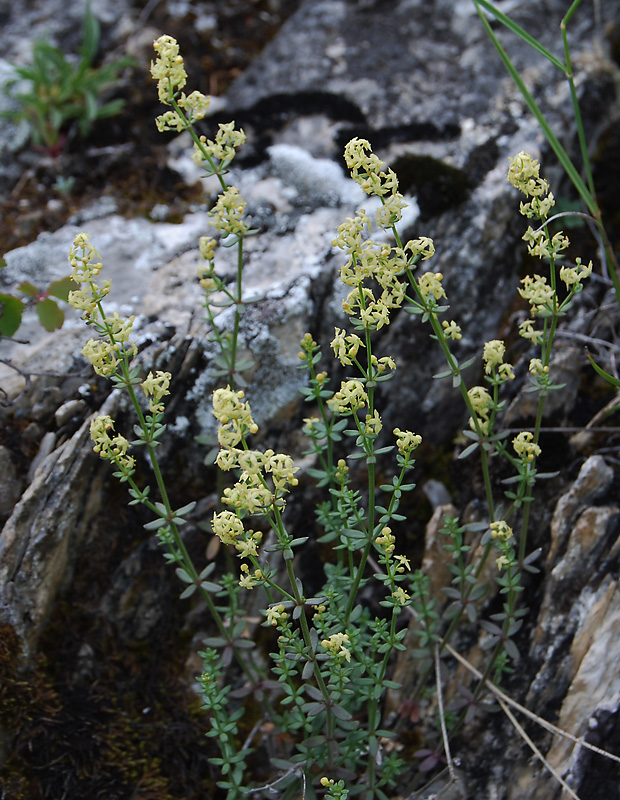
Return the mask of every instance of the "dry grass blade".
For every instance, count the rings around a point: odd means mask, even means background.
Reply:
[[[582,737],[578,737],[563,730],[537,715],[511,698],[487,680],[485,683],[486,686],[498,700],[511,707],[516,709],[548,731],[556,735],[567,739],[571,741],[575,744],[581,746],[620,764],[620,757],[586,741]],[[483,675],[462,656],[448,644],[444,644],[445,649],[467,669],[480,680]]]

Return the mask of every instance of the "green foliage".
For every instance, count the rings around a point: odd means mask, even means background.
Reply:
[[[23,312],[28,307],[34,305],[40,323],[49,333],[62,327],[65,317],[64,311],[53,298],[66,302],[70,291],[74,286],[70,278],[66,277],[52,282],[42,291],[29,282],[23,282],[16,288],[27,297],[25,301],[11,294],[0,294],[0,337],[13,337],[21,325]]]
[[[83,26],[82,44],[79,50],[79,62],[67,56],[58,48],[43,40],[38,40],[34,43],[31,64],[27,66],[14,66],[15,71],[18,77],[7,84],[6,91],[21,106],[19,110],[3,112],[4,116],[17,121],[24,120],[28,123],[32,140],[35,145],[44,149],[51,155],[56,156],[61,152],[67,137],[67,122],[78,121],[80,135],[86,137],[96,120],[116,115],[123,109],[124,101],[120,99],[104,101],[103,96],[114,85],[120,71],[133,63],[132,59],[124,58],[97,68],[92,66],[97,53],[100,35],[99,24],[87,5]],[[30,85],[24,91],[19,88],[24,81]]]
[[[25,305],[20,299],[11,295],[4,294],[0,294],[0,336],[12,337],[21,325],[22,315]]]

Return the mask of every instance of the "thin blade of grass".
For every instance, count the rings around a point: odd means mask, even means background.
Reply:
[[[518,71],[495,35],[489,23],[478,4],[482,0],[473,0],[476,6],[482,22],[489,36],[497,50],[510,76],[521,93],[530,111],[538,122],[545,136],[563,168],[587,206],[591,213],[595,215],[597,210],[595,202],[590,192],[573,163],[550,127],[542,111],[528,90]]]
[[[536,39],[516,23],[487,0],[473,0],[476,6],[481,6],[491,14],[506,27],[552,63],[566,75],[566,65],[557,57],[546,48]]]

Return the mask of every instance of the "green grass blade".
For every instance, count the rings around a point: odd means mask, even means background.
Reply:
[[[552,63],[566,75],[566,65],[557,57],[546,48],[542,44],[516,23],[487,0],[473,0],[476,6],[481,6],[491,14],[506,27]]]
[[[542,111],[528,90],[521,76],[492,30],[488,21],[478,6],[479,0],[473,0],[477,7],[479,15],[510,76],[521,93],[530,111],[538,122],[550,145],[565,171],[592,214],[596,214],[596,203],[591,193],[581,177],[578,171],[549,125]]]
[[[612,375],[601,368],[594,360],[590,353],[586,353],[591,365],[598,374],[608,383],[615,387],[620,387],[620,380],[616,378]]]

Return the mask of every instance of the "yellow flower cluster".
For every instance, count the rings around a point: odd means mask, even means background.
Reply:
[[[536,314],[546,310],[553,310],[553,306],[555,295],[553,288],[548,284],[545,276],[536,275],[532,276],[528,275],[520,281],[524,288],[519,288],[519,294],[528,301],[531,307],[531,313]]]
[[[229,187],[219,195],[216,204],[213,209],[209,214],[213,219],[210,223],[215,227],[223,238],[229,235],[241,237],[247,233],[248,227],[242,219],[246,204],[236,187]]]
[[[244,534],[244,529],[242,520],[232,511],[225,510],[213,515],[211,523],[214,534],[218,537],[223,544],[229,545],[233,545],[237,543],[238,538]]]
[[[153,46],[158,56],[155,62],[151,62],[151,75],[153,79],[158,81],[158,93],[160,101],[166,105],[170,105],[170,98],[185,86],[187,81],[187,75],[177,41],[172,36],[164,35],[155,40]]]
[[[394,428],[393,432],[396,437],[396,445],[401,455],[404,456],[412,452],[422,443],[422,437],[419,435],[406,430],[404,431],[398,428]]]
[[[487,375],[496,374],[500,381],[513,380],[515,377],[512,364],[504,363],[503,359],[505,352],[505,345],[503,341],[499,340],[491,340],[485,344],[483,351],[483,360],[485,364],[485,372]]]
[[[538,329],[534,329],[534,325],[533,320],[527,319],[519,324],[519,333],[521,337],[535,344],[540,344],[542,341],[543,332]]]
[[[549,366],[543,364],[542,360],[538,358],[534,358],[530,360],[529,368],[529,372],[534,376],[541,375],[541,376],[549,373]]]
[[[333,241],[333,245],[343,250],[349,258],[341,270],[341,278],[344,284],[353,288],[342,305],[346,314],[358,317],[365,328],[372,330],[388,325],[390,310],[400,308],[406,297],[406,284],[399,279],[411,265],[434,255],[433,241],[426,237],[410,241],[402,247],[377,242],[370,238],[372,223],[368,214],[362,208],[354,218],[349,218],[338,228],[338,235]],[[368,194],[380,197],[381,205],[375,215],[376,225],[385,230],[390,230],[401,219],[402,211],[406,206],[403,196],[398,192],[398,178],[392,170],[382,171],[384,164],[371,150],[368,140],[355,138],[345,146],[345,160],[353,178]],[[363,284],[369,281],[378,284],[382,293],[377,297],[372,288]]]
[[[418,280],[418,285],[421,295],[426,302],[431,295],[436,301],[443,297],[444,299],[446,295],[441,282],[444,278],[442,273],[425,272]]]
[[[122,355],[134,355],[137,351],[136,345],[129,342],[135,316],[124,319],[116,312],[110,317],[103,316],[101,303],[110,291],[111,284],[109,280],[99,284],[95,280],[102,268],[100,256],[91,244],[87,233],[80,233],[74,239],[69,255],[69,262],[72,268],[71,280],[82,287],[69,293],[68,301],[71,306],[82,312],[82,317],[88,324],[94,324],[97,330],[105,339],[91,339],[84,345],[82,352],[86,359],[90,361],[96,373],[104,377],[114,374]]]
[[[217,244],[216,240],[212,237],[202,236],[199,240],[199,249],[201,257],[206,261],[211,262],[214,260],[215,254],[215,248]],[[201,277],[200,272],[199,275]]]
[[[95,320],[98,314],[98,305],[109,292],[111,285],[110,279],[99,285],[95,280],[102,268],[99,254],[91,244],[87,233],[80,233],[75,237],[69,253],[69,262],[72,268],[71,277],[72,281],[82,287],[69,293],[68,302],[74,308],[82,312],[82,318],[89,322]]]
[[[493,408],[493,400],[487,389],[481,386],[474,386],[468,390],[468,395],[477,418],[478,424],[484,436],[489,433],[489,417],[490,413]],[[470,416],[469,423],[471,430],[476,430],[476,425],[474,419]]]
[[[82,348],[82,353],[87,360],[91,363],[95,372],[100,376],[107,377],[114,374],[118,365],[120,362],[118,350],[112,343],[100,339],[96,340],[91,338]]]
[[[495,543],[501,554],[496,560],[498,569],[502,569],[510,566],[514,561],[514,553],[511,544],[513,533],[512,528],[503,520],[498,520],[490,523],[490,529],[491,535]]]
[[[244,401],[245,393],[241,390],[235,391],[227,387],[215,390],[212,398],[213,408],[212,412],[220,424],[218,431],[218,439],[220,446],[228,448],[235,447],[241,440],[246,433],[254,433],[258,432],[258,427],[252,418],[249,403]]]
[[[157,371],[155,375],[150,371],[146,379],[140,384],[146,397],[149,398],[149,409],[153,414],[158,413],[163,413],[164,409],[164,405],[161,401],[163,397],[170,394],[169,389],[171,375],[169,372]]]
[[[507,176],[508,181],[531,199],[529,203],[521,203],[520,208],[522,214],[529,218],[536,217],[544,224],[535,230],[530,225],[522,239],[527,242],[529,254],[539,258],[554,261],[569,245],[569,239],[560,231],[551,236],[545,224],[548,215],[555,202],[546,180],[540,178],[540,163],[525,152],[521,152],[510,160],[510,165]],[[558,304],[555,290],[548,285],[545,277],[538,275],[528,276],[522,280],[523,288],[519,289],[521,296],[529,302],[533,316],[548,311],[554,312]],[[589,276],[592,270],[592,261],[585,267],[580,259],[576,259],[576,265],[572,267],[561,266],[560,277],[572,295],[581,291],[581,281]],[[536,344],[542,343],[542,332],[534,329],[533,320],[526,320],[520,324],[520,336]]]
[[[581,258],[577,257],[575,260],[576,266],[571,268],[569,267],[561,267],[559,272],[560,278],[569,289],[573,286],[580,285],[583,279],[589,277],[592,271],[592,261],[590,261],[586,267],[582,263]]]
[[[241,573],[241,577],[239,581],[239,584],[242,588],[251,589],[263,581],[264,575],[260,569],[255,569],[254,573],[250,574],[248,565],[244,563],[240,566]]]
[[[530,432],[520,432],[513,440],[513,447],[518,456],[524,461],[532,461],[541,454],[541,447],[533,441],[533,434]]]
[[[177,41],[172,36],[164,35],[154,41],[153,46],[158,56],[155,62],[151,62],[151,75],[158,83],[158,94],[161,104],[170,105],[176,104],[183,110],[185,118],[175,109],[166,112],[156,118],[156,124],[159,131],[174,130],[180,132],[205,116],[210,101],[208,97],[199,91],[194,91],[187,95],[181,91],[187,82],[187,75]]]
[[[385,164],[372,151],[371,145],[367,140],[356,137],[347,143],[344,153],[345,162],[353,180],[357,182],[367,194],[372,195],[383,196],[389,193],[391,194],[398,188],[398,178],[390,168],[386,173],[381,171]]]
[[[285,506],[281,496],[288,491],[290,486],[296,486],[299,480],[294,476],[298,469],[289,455],[267,450],[265,452],[237,447],[247,433],[257,433],[258,427],[252,418],[249,403],[245,401],[243,391],[234,391],[229,388],[215,390],[213,397],[213,414],[219,420],[218,435],[220,450],[215,462],[224,472],[235,468],[241,470],[239,479],[234,485],[224,490],[223,502],[239,511],[242,510],[251,514],[264,513],[276,503],[280,507]],[[267,478],[271,479],[273,490],[268,487]]]
[[[360,338],[355,334],[351,334],[347,335],[345,330],[335,327],[335,338],[331,341],[331,346],[334,351],[335,355],[343,366],[348,366],[352,364],[352,360],[356,357],[360,347],[366,347]]]
[[[361,381],[352,379],[354,380],[343,381],[339,390],[327,402],[332,412],[345,415],[354,413],[368,404],[368,396]]]
[[[227,123],[221,123],[218,128],[214,141],[208,139],[204,136],[200,136],[200,145],[194,143],[194,148],[193,159],[196,164],[203,165],[209,158],[218,160],[227,165],[232,161],[236,154],[236,150],[246,142],[246,135],[242,129],[237,130],[234,126],[234,121]]]
[[[114,432],[114,420],[108,415],[99,415],[90,423],[90,434],[94,444],[94,451],[98,453],[101,458],[112,461],[120,469],[126,473],[133,471],[135,464],[135,459],[127,453],[129,446],[128,440],[120,434],[110,435],[109,431]]]
[[[496,540],[507,542],[512,538],[513,534],[512,528],[503,520],[498,520],[490,523],[491,536]]]
[[[349,663],[351,659],[351,650],[344,645],[349,644],[349,635],[345,633],[336,633],[321,641],[321,646],[325,649],[329,651],[332,656],[339,659],[343,658]]]
[[[444,328],[444,332],[447,337],[454,340],[459,340],[462,338],[461,327],[453,320],[448,323],[445,319],[442,323],[442,327]]]
[[[510,166],[508,171],[507,180],[524,194],[531,199],[529,203],[521,203],[520,210],[523,215],[529,218],[534,217],[545,220],[555,203],[553,195],[549,190],[549,182],[539,177],[540,163],[523,151],[510,160]]]
[[[533,230],[530,225],[521,239],[527,242],[529,254],[540,259],[548,259],[555,258],[564,250],[569,246],[569,240],[562,232],[558,232],[550,238],[544,229]]]

